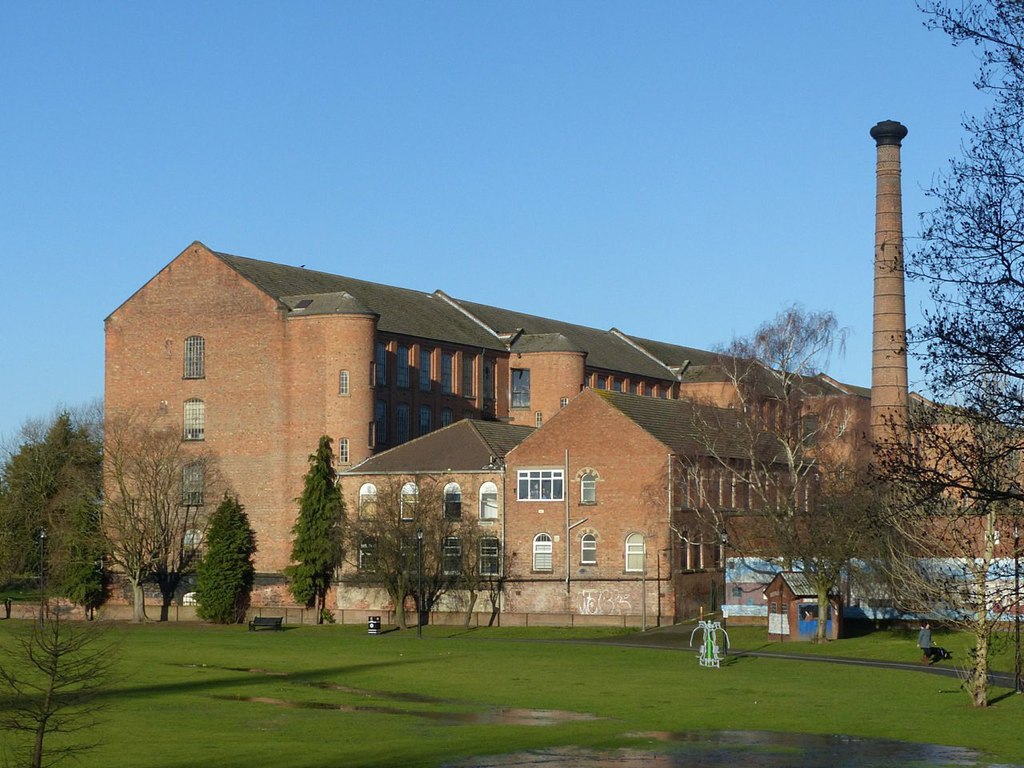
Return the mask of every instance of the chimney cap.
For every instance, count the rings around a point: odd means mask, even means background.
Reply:
[[[870,130],[870,134],[876,141],[877,146],[891,145],[900,146],[902,139],[906,137],[908,133],[908,129],[898,121],[886,120],[878,123]]]

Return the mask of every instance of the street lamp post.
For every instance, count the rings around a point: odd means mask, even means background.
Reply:
[[[43,626],[45,621],[45,589],[44,585],[45,565],[45,545],[46,533],[45,529],[41,529],[39,535],[39,585],[40,607],[40,612],[39,616],[40,626]]]
[[[419,529],[416,534],[417,538],[417,574],[418,582],[416,602],[417,616],[417,638],[422,639],[422,610],[423,588],[422,572],[423,556],[423,530]]]
[[[727,612],[726,605],[728,597],[727,572],[727,556],[728,534],[724,525],[720,532],[721,556],[723,572],[723,592],[721,600],[721,608],[722,620],[721,625],[724,632],[727,628]],[[724,649],[724,654],[728,654],[728,643],[726,642]],[[726,638],[728,637],[726,632]]]
[[[1022,693],[1022,669],[1020,625],[1021,620],[1020,609],[1020,544],[1018,523],[1015,517],[1013,530],[1014,540],[1014,592],[1015,648],[1014,689],[1015,693]]]

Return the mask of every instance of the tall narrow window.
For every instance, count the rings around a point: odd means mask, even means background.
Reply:
[[[349,443],[348,438],[340,438],[338,442],[338,460],[340,464],[347,464],[350,462]]]
[[[596,495],[597,479],[595,473],[589,472],[582,475],[580,482],[580,496],[581,504],[585,504],[589,505],[596,504]]]
[[[485,576],[496,576],[500,575],[500,543],[498,538],[494,537],[484,537],[480,539],[480,575]]]
[[[407,388],[410,386],[409,351],[409,347],[400,344],[397,349],[396,374],[396,383],[399,388]]]
[[[184,402],[184,440],[205,440],[205,405],[202,400],[193,398]]]
[[[535,413],[535,426],[538,428],[542,426],[543,422],[543,414],[540,410]]]
[[[454,413],[452,409],[448,407],[442,408],[440,413],[441,419],[441,426],[444,427],[448,426],[452,424],[454,419]]]
[[[490,520],[497,519],[498,515],[498,497],[497,486],[492,482],[486,482],[481,485],[480,492],[480,518],[483,520]]]
[[[625,546],[625,570],[628,572],[642,572],[644,569],[645,551],[645,544],[643,536],[637,532],[629,535],[626,539]]]
[[[461,356],[462,366],[462,384],[461,394],[466,397],[473,397],[475,389],[474,382],[475,371],[474,356],[463,352]]]
[[[581,564],[586,565],[595,565],[597,562],[597,543],[595,534],[586,533],[581,538]]]
[[[347,396],[350,394],[349,379],[349,370],[339,370],[338,387],[338,392],[339,396]]]
[[[514,408],[530,408],[530,369],[511,369],[511,406]]]
[[[410,405],[401,403],[396,406],[396,443],[401,444],[410,440],[411,420]]]
[[[369,570],[373,568],[375,564],[376,544],[376,539],[372,537],[368,537],[361,540],[359,546],[359,555],[358,566],[359,570]]]
[[[629,392],[632,394],[638,394],[638,384],[635,380],[631,380],[629,386]]]
[[[360,486],[359,497],[359,508],[358,513],[360,518],[365,519],[370,519],[376,516],[377,502],[377,488],[371,483],[367,483]]]
[[[462,509],[461,511],[462,499],[460,486],[456,483],[452,482],[445,485],[443,492],[444,508],[444,518],[447,520],[457,520],[461,519]]]
[[[495,396],[494,361],[485,359],[483,365],[483,370],[482,374],[483,382],[483,388],[482,395],[485,400],[493,400]]]
[[[375,445],[383,445],[388,443],[388,402],[379,399],[375,404],[375,412],[374,431]]]
[[[432,408],[428,405],[421,405],[419,409],[419,420],[418,435],[421,436],[428,434],[432,428]]]
[[[404,484],[401,490],[400,501],[400,515],[402,520],[410,520],[414,519],[416,506],[418,499],[418,489],[415,483],[409,482]]]
[[[187,506],[203,506],[204,473],[204,467],[202,463],[196,462],[187,465],[183,468],[182,487],[182,505]]]
[[[441,363],[441,390],[443,394],[454,394],[454,353],[450,352],[442,352]]]
[[[690,570],[698,570],[702,568],[702,547],[699,541],[694,540],[689,543],[688,565]]]
[[[552,571],[552,559],[553,545],[551,536],[545,533],[539,533],[534,537],[533,544],[533,571]]]
[[[203,336],[191,336],[185,339],[184,372],[184,378],[189,379],[200,379],[205,377],[205,341]]]
[[[377,342],[375,346],[374,385],[379,386],[385,386],[387,383],[387,347],[385,342]]]
[[[419,386],[420,391],[427,392],[431,392],[431,380],[432,372],[431,367],[432,354],[430,349],[421,347],[419,353],[419,368],[418,372]]]
[[[456,575],[460,573],[462,564],[462,554],[461,543],[458,537],[452,536],[447,536],[443,542],[443,561],[442,566],[444,575]]]
[[[607,376],[603,374],[598,374],[596,378],[596,388],[602,390],[607,388]]]

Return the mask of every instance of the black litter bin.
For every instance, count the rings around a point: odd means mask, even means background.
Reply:
[[[368,634],[373,635],[381,634],[381,616],[370,616],[368,619]]]

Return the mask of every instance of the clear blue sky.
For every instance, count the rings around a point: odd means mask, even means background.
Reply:
[[[906,233],[917,233],[917,213],[930,205],[920,191],[959,149],[962,116],[986,104],[974,90],[975,55],[926,30],[912,0],[689,2],[473,2],[3,3],[0,7],[0,316],[5,352],[0,382],[0,437],[12,437],[24,420],[103,395],[103,319],[194,239],[215,249],[452,296],[706,349],[747,333],[791,302],[834,311],[852,334],[845,358],[833,362],[831,373],[854,384],[869,384],[875,147],[867,131],[879,119],[898,119],[911,129],[903,149]],[[918,288],[910,296],[911,323],[925,295]]]

